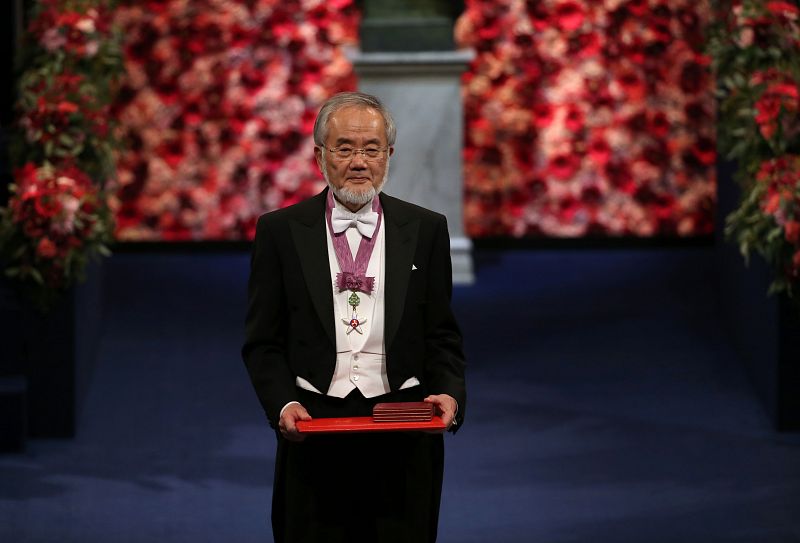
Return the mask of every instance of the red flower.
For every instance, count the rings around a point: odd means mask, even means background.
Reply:
[[[540,59],[527,57],[520,61],[520,70],[528,80],[537,80],[541,76],[542,68]]]
[[[568,180],[574,176],[574,175],[580,167],[581,161],[580,157],[574,153],[562,153],[553,157],[548,165],[548,174],[559,180],[564,181]]]
[[[42,257],[50,259],[56,256],[57,252],[57,248],[55,244],[49,238],[45,237],[38,242],[37,248],[37,254]]]
[[[649,129],[650,133],[659,138],[663,138],[668,135],[671,127],[669,120],[664,112],[656,112],[649,120]]]
[[[778,210],[780,206],[780,202],[781,198],[779,193],[772,191],[768,196],[765,204],[764,205],[764,211],[768,214],[774,215]]]
[[[661,169],[666,168],[669,163],[671,156],[666,145],[660,141],[655,142],[655,143],[648,145],[643,149],[642,158],[648,163]]]
[[[51,219],[60,211],[60,207],[58,201],[55,197],[55,192],[50,188],[33,199],[35,209],[38,215],[47,219]]]
[[[699,137],[692,148],[692,152],[697,159],[703,164],[707,166],[713,165],[716,161],[716,143],[711,138],[705,137]]]
[[[65,100],[60,101],[57,106],[57,111],[60,113],[70,114],[75,112],[79,109],[78,105],[72,102]]]
[[[570,105],[568,108],[564,123],[567,129],[573,132],[579,132],[583,127],[585,122],[584,115],[580,108],[576,105]]]
[[[594,31],[581,34],[571,41],[571,51],[580,58],[587,58],[595,56],[600,53],[602,46],[602,41],[599,33]]]
[[[555,113],[552,105],[546,102],[538,102],[533,107],[533,113],[534,125],[538,128],[543,128],[549,126],[552,122]]]
[[[588,150],[588,154],[592,161],[601,166],[604,166],[609,160],[611,156],[611,149],[607,141],[603,137],[599,136],[594,138],[590,144]]]
[[[787,2],[779,1],[766,2],[766,8],[771,14],[776,16],[790,18],[794,20],[797,19],[800,13],[800,9],[796,6]]]
[[[755,104],[755,108],[757,112],[755,119],[764,138],[771,139],[777,130],[779,118],[781,110],[785,112],[796,113],[800,105],[798,91],[796,84],[787,82],[776,82],[770,84]]]
[[[565,224],[569,224],[573,222],[575,216],[580,210],[582,206],[579,200],[571,196],[567,196],[558,203],[557,215],[560,221]]]
[[[769,183],[772,177],[777,170],[775,166],[777,161],[782,159],[782,156],[781,159],[764,161],[761,165],[756,175],[757,181],[764,183]]]
[[[573,31],[579,28],[583,25],[586,15],[583,4],[573,0],[562,0],[556,7],[554,11],[555,19],[556,24],[563,30],[569,32]]]
[[[252,95],[259,91],[265,85],[267,74],[263,68],[261,69],[257,68],[250,63],[247,63],[242,66],[240,76],[241,82],[244,88]]]
[[[502,30],[499,19],[492,19],[491,23],[480,27],[477,32],[477,36],[482,43],[490,44],[500,37]]]
[[[526,10],[532,25],[537,32],[546,29],[552,25],[548,11],[541,0],[526,0]]]
[[[630,195],[635,193],[637,186],[628,164],[624,162],[613,161],[606,164],[605,168],[605,172],[612,185],[625,194]]]
[[[629,0],[624,6],[630,11],[633,16],[639,17],[644,16],[650,9],[647,0]]]
[[[622,72],[618,80],[628,98],[633,101],[639,101],[643,100],[647,93],[646,81],[635,71],[629,69]]]

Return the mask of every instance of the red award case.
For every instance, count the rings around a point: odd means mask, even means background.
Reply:
[[[433,405],[425,402],[403,402],[399,403],[380,403],[374,406],[372,417],[321,418],[308,421],[297,421],[298,432],[305,434],[336,433],[389,432],[396,431],[416,431],[443,432],[446,428],[444,423],[440,417],[434,415]]]
[[[422,431],[435,432],[439,433],[444,431],[446,427],[441,418],[434,415],[429,421],[394,422],[375,422],[372,417],[319,418],[308,421],[297,421],[297,430],[302,434],[358,433],[371,432]]]

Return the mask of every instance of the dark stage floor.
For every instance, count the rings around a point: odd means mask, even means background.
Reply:
[[[457,436],[448,436],[446,473],[439,541],[447,543],[630,543],[800,542],[800,436],[774,434],[717,319],[712,248],[478,253],[478,284],[455,289],[455,307],[463,325],[469,362],[467,423]],[[274,438],[264,420],[238,353],[241,342],[248,255],[224,254],[125,254],[115,256],[107,265],[107,318],[96,371],[75,441],[32,441],[26,454],[0,456],[0,542],[271,542],[268,521]]]

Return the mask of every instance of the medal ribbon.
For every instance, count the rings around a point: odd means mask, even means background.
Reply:
[[[370,295],[374,288],[374,277],[366,277],[366,272],[378,235],[382,220],[382,209],[379,198],[375,197],[372,203],[372,210],[378,213],[377,225],[371,238],[362,237],[354,261],[345,232],[335,233],[333,229],[331,217],[332,210],[335,205],[333,193],[329,190],[327,195],[326,220],[328,226],[337,260],[341,271],[336,275],[336,284],[339,291],[350,290],[354,292],[360,291]]]

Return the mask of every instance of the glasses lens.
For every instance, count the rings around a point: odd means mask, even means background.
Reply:
[[[384,149],[373,147],[362,149],[356,149],[349,147],[341,147],[330,149],[338,159],[347,160],[354,156],[354,154],[363,153],[364,158],[371,160],[377,159],[383,156]]]

